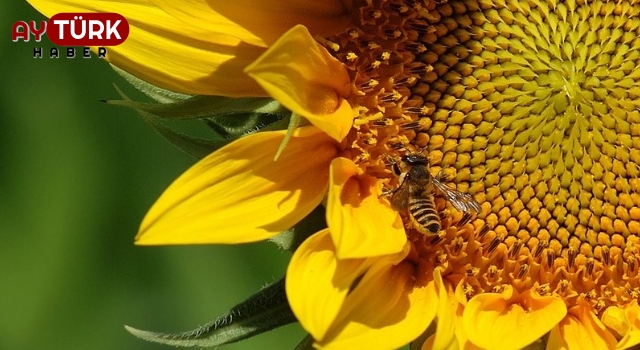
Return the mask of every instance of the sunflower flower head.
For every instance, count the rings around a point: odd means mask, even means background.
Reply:
[[[293,313],[313,338],[315,347],[330,349],[392,349],[412,342],[412,348],[518,349],[543,340],[549,349],[626,348],[640,344],[640,179],[640,0],[410,0],[286,1],[285,11],[271,3],[190,1],[188,7],[170,2],[139,0],[131,4],[103,1],[104,11],[130,11],[133,40],[113,50],[112,63],[158,86],[184,93],[237,97],[271,97],[295,115],[306,118],[312,124],[294,130],[253,133],[216,150],[188,170],[165,191],[142,222],[137,244],[241,243],[267,239],[294,227],[325,202],[326,228],[309,237],[294,251],[285,282],[273,284],[278,303],[286,296]],[[393,196],[416,174],[398,166],[411,155],[425,156],[422,188],[409,190],[408,197],[428,197],[434,204],[421,213],[393,203]],[[428,210],[439,224],[423,228],[418,218]],[[32,1],[45,13],[55,14],[53,2]],[[458,210],[454,200],[478,203],[473,210]],[[452,199],[442,187],[433,186],[436,179],[459,195]],[[73,1],[65,1],[60,9],[77,10]],[[142,9],[158,20],[145,23]],[[252,17],[238,10],[249,3]],[[157,46],[163,55],[144,55]],[[177,107],[193,107],[185,97]],[[274,107],[267,112],[277,116],[283,111]],[[253,108],[227,114],[256,112]],[[277,163],[272,157],[283,149]]]
[[[340,155],[350,160],[361,174],[378,179],[379,185],[393,190],[400,185],[391,161],[409,153],[422,152],[428,157],[433,175],[441,170],[451,176],[449,186],[473,196],[481,205],[481,212],[469,223],[436,191],[435,204],[442,220],[442,230],[433,236],[419,233],[407,212],[400,212],[410,249],[401,264],[411,266],[414,279],[439,273],[443,289],[436,297],[450,306],[438,312],[438,323],[453,322],[449,331],[438,325],[437,337],[456,337],[460,343],[491,349],[523,347],[544,336],[552,348],[599,348],[626,347],[639,343],[638,328],[640,204],[639,183],[640,165],[640,4],[635,1],[498,1],[389,1],[355,1],[351,25],[342,33],[319,40],[347,69],[352,81],[349,103],[360,110]],[[350,321],[340,320],[343,308],[325,333],[318,331],[319,344],[330,347],[348,332]],[[338,261],[348,255],[340,252],[342,241],[331,231]],[[314,250],[308,242],[301,250]],[[424,347],[434,346],[432,338]],[[341,196],[350,191],[343,186]]]

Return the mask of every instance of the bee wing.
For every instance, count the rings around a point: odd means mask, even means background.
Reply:
[[[391,196],[390,201],[391,205],[394,210],[399,211],[407,209],[409,204],[409,198],[411,188],[410,183],[407,178],[409,174],[402,174],[400,181],[400,185],[393,192]]]
[[[455,208],[460,211],[465,212],[471,212],[480,213],[480,205],[470,194],[462,192],[452,188],[441,182],[437,179],[435,177],[432,181],[434,185]]]

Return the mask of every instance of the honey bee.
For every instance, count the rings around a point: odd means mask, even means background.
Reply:
[[[411,153],[401,157],[400,167],[396,161],[392,163],[394,171],[399,177],[399,186],[394,190],[390,191],[390,202],[393,209],[397,211],[402,211],[406,210],[414,228],[421,233],[430,235],[437,234],[441,229],[440,217],[435,205],[435,195],[436,191],[441,194],[458,210],[464,213],[463,220],[469,222],[472,213],[476,214],[480,212],[480,205],[472,196],[452,188],[443,183],[445,176],[440,172],[434,178],[429,171],[429,163],[427,157],[417,153]],[[401,168],[405,170],[401,173]]]

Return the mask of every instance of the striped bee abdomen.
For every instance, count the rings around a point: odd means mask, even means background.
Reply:
[[[440,218],[436,209],[433,195],[428,194],[424,196],[410,198],[408,208],[409,215],[415,229],[424,234],[437,234],[441,228]]]

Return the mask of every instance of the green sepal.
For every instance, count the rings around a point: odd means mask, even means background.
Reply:
[[[280,130],[284,128],[283,123],[283,119],[289,120],[287,114],[246,113],[243,114],[223,115],[219,115],[209,119],[205,119],[206,124],[217,133],[227,137],[238,137],[258,131],[275,130]]]
[[[274,157],[274,161],[277,161],[282,152],[285,148],[289,141],[294,131],[301,123],[302,117],[295,113],[291,113],[291,115],[287,129],[287,131]]]
[[[107,100],[106,103],[116,105],[132,108],[153,114],[162,118],[175,120],[206,119],[204,118],[214,119],[218,116],[225,116],[249,113],[266,114],[273,114],[282,113],[285,111],[279,103],[270,98],[233,98],[217,96],[207,96],[199,95],[190,97],[186,99],[169,103],[149,103],[121,100]]]
[[[154,116],[144,112],[138,112],[154,129],[157,132],[168,141],[181,150],[197,159],[201,159],[232,141],[231,139],[224,139],[224,138],[208,140],[190,136],[186,134],[179,132],[169,128],[163,124]]]
[[[172,129],[163,124],[158,118],[151,114],[140,110],[137,110],[144,120],[150,124],[154,129],[157,132],[168,141],[183,151],[197,159],[201,159],[214,151],[232,141],[231,139],[226,139],[221,136],[215,139],[208,140],[190,136]],[[125,101],[130,101],[129,97],[116,86],[114,86],[117,91]]]
[[[287,301],[283,278],[261,290],[242,303],[234,307],[228,312],[209,323],[190,331],[179,333],[156,333],[125,326],[126,330],[142,340],[180,347],[210,347],[233,343],[271,330],[296,321]]]
[[[237,137],[260,130],[288,116],[292,113],[283,109],[279,103],[269,98],[231,98],[216,96],[192,96],[186,99],[168,103],[150,103],[134,101],[129,99],[119,100],[106,100],[105,103],[134,109],[140,112],[148,113],[164,119],[179,120],[201,119],[218,134],[225,138],[232,138]]]
[[[158,102],[165,103],[169,103],[187,99],[192,96],[190,95],[182,94],[160,88],[136,77],[125,71],[113,65],[110,66],[121,76],[129,83],[137,89]]]
[[[295,348],[294,350],[314,350],[313,344],[314,340],[311,335],[307,334]]]
[[[294,252],[303,241],[310,236],[327,227],[326,222],[326,210],[324,206],[321,205],[317,207],[308,215],[292,228],[280,234],[269,239],[269,240],[277,245],[281,248],[289,251]]]
[[[225,138],[237,137],[260,130],[276,130],[285,129],[287,125],[283,126],[276,122],[290,116],[291,112],[287,110],[271,98],[256,97],[246,98],[235,98],[216,96],[196,96],[177,93],[154,86],[112,65],[113,69],[132,85],[159,103],[149,103],[133,101],[129,99],[123,100],[105,100],[104,103],[131,108],[157,116],[161,118],[177,120],[201,119],[217,133]]]

